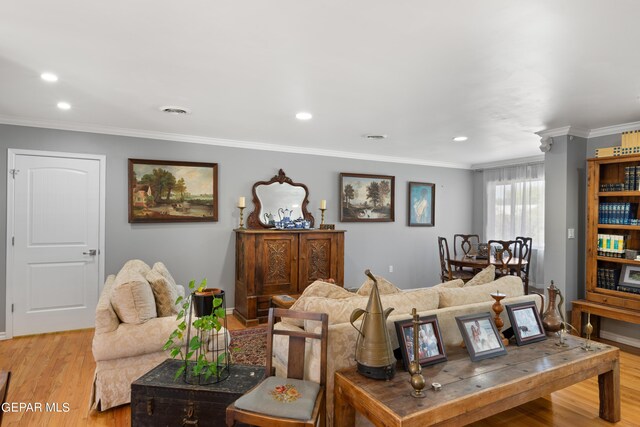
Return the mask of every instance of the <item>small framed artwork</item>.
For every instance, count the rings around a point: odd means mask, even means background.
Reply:
[[[519,346],[547,339],[535,302],[529,301],[527,302],[509,304],[505,305],[506,310],[513,329],[518,347]]]
[[[629,265],[625,264],[622,268],[622,271],[620,276],[619,285],[624,286],[635,288],[640,288],[640,266]]]
[[[217,163],[207,163],[128,159],[128,213],[129,223],[197,222],[212,222],[218,220],[218,168]]]
[[[499,336],[497,328],[496,328],[491,314],[488,312],[484,313],[474,314],[456,317],[456,321],[471,359],[474,362],[484,359],[504,355],[507,353],[506,349]]]
[[[419,360],[420,366],[425,366],[445,361],[447,360],[445,351],[440,332],[438,321],[436,315],[420,316],[418,326]],[[404,369],[408,370],[410,362],[414,360],[413,319],[396,321],[395,326],[402,355]]]
[[[340,175],[340,193],[341,197],[340,206],[340,221],[347,222],[394,222],[394,198],[395,176],[342,173]]]
[[[407,208],[408,214],[408,226],[435,226],[435,183],[408,182],[408,204]]]

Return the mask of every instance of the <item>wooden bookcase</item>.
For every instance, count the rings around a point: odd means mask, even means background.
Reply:
[[[627,235],[626,248],[640,251],[640,225],[604,224],[599,223],[599,208],[601,203],[631,203],[631,218],[640,218],[640,191],[635,190],[617,191],[600,191],[601,184],[625,183],[625,167],[634,166],[640,167],[640,155],[629,155],[625,156],[588,159],[587,207],[586,254],[586,300],[592,302],[626,310],[640,310],[640,294],[636,294],[598,287],[598,268],[618,269],[622,272],[625,265],[637,266],[640,271],[640,261],[629,259],[598,255],[598,234],[604,234]],[[619,318],[615,314],[604,317]],[[612,310],[613,314],[620,310]]]

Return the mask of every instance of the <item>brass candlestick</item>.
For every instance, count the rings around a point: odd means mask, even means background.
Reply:
[[[244,207],[239,206],[238,208],[240,209],[240,220],[239,229],[244,229],[243,214],[243,210],[246,208]]]
[[[590,321],[590,312],[588,312],[587,323],[585,328],[586,340],[585,344],[582,348],[587,351],[593,351],[594,349],[591,345],[591,335],[593,331],[593,327]]]
[[[427,396],[422,391],[425,387],[426,383],[425,379],[421,373],[421,366],[419,362],[419,317],[416,308],[412,308],[413,324],[413,359],[409,365],[409,372],[411,375],[410,383],[414,390],[411,392],[411,396],[417,398],[423,398]]]
[[[325,218],[325,214],[326,208],[319,208],[321,211],[321,224],[319,225],[324,225]]]
[[[494,293],[490,293],[491,297],[496,301],[492,306],[492,309],[495,313],[494,322],[498,331],[500,337],[504,345],[507,346],[509,342],[509,340],[505,338],[501,330],[503,328],[504,324],[503,320],[501,319],[500,314],[504,309],[500,301],[506,297],[506,294],[500,293],[498,290]]]

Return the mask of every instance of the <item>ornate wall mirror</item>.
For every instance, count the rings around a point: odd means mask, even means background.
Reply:
[[[249,228],[274,228],[274,223],[281,220],[285,215],[294,220],[301,218],[310,221],[312,228],[314,223],[314,218],[307,210],[309,189],[303,184],[294,182],[280,169],[277,175],[276,175],[268,181],[259,181],[254,184],[252,190],[254,207],[254,211],[249,215],[247,222]]]

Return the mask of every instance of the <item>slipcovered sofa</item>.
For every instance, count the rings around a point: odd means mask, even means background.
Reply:
[[[489,294],[498,290],[508,296],[501,302],[505,304],[528,301],[536,301],[539,309],[542,303],[538,295],[524,295],[522,279],[515,276],[508,276],[495,280],[477,280],[467,287],[459,279],[428,288],[401,290],[382,279],[378,278],[383,308],[395,307],[386,322],[393,348],[399,348],[394,322],[411,318],[411,310],[414,306],[421,316],[436,314],[446,349],[461,345],[462,339],[455,318],[464,315],[490,311],[494,301]],[[333,425],[333,388],[335,371],[356,365],[355,356],[355,345],[358,333],[349,321],[350,314],[356,308],[366,308],[371,283],[365,283],[355,295],[335,285],[317,281],[310,285],[291,308],[293,310],[327,312],[329,316],[327,367],[327,423],[329,427]],[[317,381],[320,347],[315,344],[308,344],[305,353],[306,378]],[[284,342],[274,344],[274,365],[279,376],[287,369],[288,348]],[[318,332],[319,325],[309,322],[301,324],[279,322],[275,328],[293,330],[301,328]],[[503,311],[504,329],[511,326],[507,315]],[[356,326],[360,326],[361,320],[356,322]]]
[[[117,275],[111,275],[107,278],[96,309],[96,323],[92,349],[96,365],[90,404],[92,409],[103,410],[130,402],[131,383],[169,357],[169,352],[162,350],[171,332],[175,330],[179,322],[175,319],[179,309],[175,304],[177,297],[185,294],[184,287],[177,284],[165,266],[159,262],[151,268],[141,260],[131,260],[126,263]],[[219,340],[230,338],[228,332],[223,329],[216,334]],[[219,341],[217,348],[221,348],[222,341]]]

